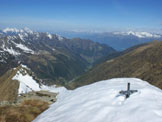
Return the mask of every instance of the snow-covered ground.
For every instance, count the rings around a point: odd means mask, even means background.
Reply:
[[[35,80],[34,80],[32,76],[31,76],[27,73],[28,72],[26,71],[31,69],[29,68],[25,65],[22,65],[21,63],[21,68],[17,71],[16,75],[12,78],[12,80],[16,80],[19,81],[20,84],[19,85],[18,94],[31,92],[32,91],[38,91],[43,90],[56,93],[61,93],[67,91],[67,89],[63,87],[58,87],[55,85],[51,86],[47,86],[42,84],[40,84]],[[17,68],[13,69],[16,70],[16,69]]]
[[[21,70],[17,71],[16,75],[11,79],[16,80],[20,82],[18,93],[20,94],[23,93],[27,93],[31,91],[40,91],[41,90],[38,83],[25,71],[27,70],[19,69]],[[25,73],[24,75],[22,72],[22,71]]]
[[[37,91],[44,90],[56,93],[59,93],[57,97],[57,101],[49,107],[50,108],[37,117],[33,122],[162,122],[162,90],[159,89],[142,80],[134,78],[119,78],[108,80],[98,82],[90,85],[84,86],[74,90],[68,90],[64,87],[48,86],[38,84],[23,68],[30,70],[27,66],[21,64],[21,68],[22,67],[12,79],[20,82],[19,90],[19,94],[22,93],[26,93],[32,91]],[[125,96],[120,95],[119,92],[127,89],[127,83],[130,82],[132,90],[138,90],[138,92],[134,93],[127,99],[125,99]]]
[[[55,85],[50,86],[42,85],[41,86],[41,90],[43,90],[47,91],[61,94],[62,93],[67,92],[67,89],[64,87],[58,87]]]
[[[37,117],[33,122],[162,122],[162,90],[159,89],[142,80],[133,78],[120,78],[102,81],[89,85],[81,87],[72,91],[65,91],[58,95],[56,102],[50,106],[50,108]],[[131,88],[139,91],[133,94],[126,100],[124,96],[120,96],[119,93],[120,90],[126,90],[127,82],[131,82]]]

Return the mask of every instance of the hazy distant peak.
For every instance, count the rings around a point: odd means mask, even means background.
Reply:
[[[32,34],[34,32],[32,30],[26,27],[24,29],[10,28],[9,27],[4,29],[3,28],[2,32],[7,33],[24,33],[24,32]]]
[[[47,32],[46,33],[47,37],[50,39],[54,38],[53,37],[52,34],[51,34]]]
[[[56,33],[56,37],[57,37],[59,41],[62,41],[64,38],[61,36],[57,34]]]
[[[115,32],[112,34],[121,35],[131,35],[135,36],[139,38],[159,38],[162,36],[159,34],[151,33],[142,31],[142,32],[128,31],[126,32]]]
[[[34,32],[32,30],[26,27],[23,29],[23,30],[27,32],[32,34]]]
[[[4,34],[5,33],[10,32],[15,32],[16,33],[24,31],[22,29],[20,30],[16,28],[7,28],[3,29]]]
[[[1,31],[0,30],[1,33],[0,34],[11,35],[12,36],[17,35],[21,38],[20,39],[24,40],[24,37],[28,37],[29,35],[33,35],[37,37],[38,39],[42,33],[40,32],[36,32],[26,27],[22,29],[12,28],[6,28]],[[60,41],[61,41],[65,38],[63,37],[58,34],[52,34],[47,32],[43,33],[46,35],[46,38],[47,36],[50,40],[54,38],[55,37]]]

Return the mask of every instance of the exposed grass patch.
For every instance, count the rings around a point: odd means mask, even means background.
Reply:
[[[19,68],[18,68],[14,70],[10,70],[5,73],[5,74],[0,77],[0,101],[5,101],[14,102],[16,100],[18,92],[19,84],[19,82],[15,80],[12,80],[13,76],[15,76],[17,71]]]
[[[27,100],[25,101],[24,101],[20,104],[19,105],[15,105],[1,106],[0,109],[0,122],[30,122],[35,119],[35,117],[39,115],[41,113],[48,108],[49,104],[46,102],[38,100]]]

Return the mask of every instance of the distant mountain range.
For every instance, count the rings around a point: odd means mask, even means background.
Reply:
[[[146,80],[155,85],[162,88],[161,83],[161,78],[159,74],[161,65],[161,47],[162,43],[160,42],[144,43],[130,48],[122,52],[118,52],[105,44],[101,44],[87,39],[76,38],[70,39],[63,37],[57,34],[52,34],[45,32],[36,32],[31,30],[27,28],[21,29],[11,28],[7,28],[0,31],[0,68],[4,70],[0,70],[0,76],[2,75],[10,69],[20,66],[20,64],[23,64],[30,68],[41,81],[46,84],[56,84],[65,85],[70,88],[74,88],[94,82],[111,78],[122,77],[136,77],[141,79]],[[139,39],[144,39],[148,38],[157,39],[162,37],[158,34],[154,34],[143,32],[139,33],[135,32],[125,32],[121,33],[117,32],[112,34],[115,37],[130,36],[130,38],[135,37]],[[96,66],[86,73],[86,71],[96,64]],[[78,76],[83,75],[80,77]]]
[[[61,34],[65,36],[70,38],[77,37],[86,38],[91,39],[97,42],[102,43],[109,45],[115,49],[121,51],[136,45],[153,41],[154,40],[162,40],[162,34],[150,33],[151,32],[139,31],[129,31],[121,32],[123,31],[113,32],[91,32],[77,31],[73,31],[71,32],[62,32]]]
[[[162,68],[161,70],[162,64],[162,42],[159,42],[155,41],[151,43],[148,43],[136,46],[124,51],[124,52],[119,53],[116,57],[110,58],[103,63],[100,64],[93,68],[89,71],[75,80],[70,83],[69,86],[71,88],[75,88],[89,84],[99,81],[107,79],[125,77],[132,77],[139,78],[145,80],[154,85],[162,89]]]
[[[1,75],[8,70],[20,64],[24,64],[28,66],[39,78],[43,79],[43,82],[50,84],[56,83],[61,84],[65,84],[63,83],[69,81],[77,76],[83,73],[90,67],[99,60],[104,57],[117,51],[114,50],[114,49],[104,44],[99,44],[98,42],[94,42],[90,40],[77,38],[69,39],[56,34],[52,34],[45,32],[35,32],[27,28],[21,29],[11,28],[7,28],[0,31],[0,68],[3,68],[4,70],[0,72]]]

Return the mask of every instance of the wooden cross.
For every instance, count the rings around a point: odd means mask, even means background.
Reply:
[[[125,91],[121,90],[119,93],[122,95],[126,95],[125,96],[126,99],[130,97],[129,96],[135,92],[138,92],[138,90],[130,90],[130,83],[128,83],[127,86],[127,90]]]

